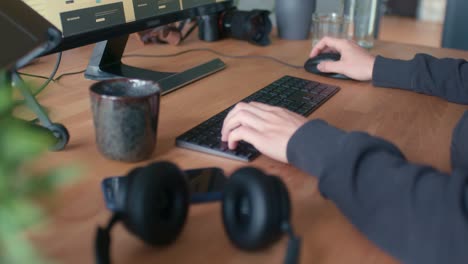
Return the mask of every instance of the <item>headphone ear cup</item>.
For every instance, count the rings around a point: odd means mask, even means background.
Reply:
[[[267,176],[260,170],[253,168],[242,168],[234,173],[227,182],[223,194],[222,213],[224,225],[227,234],[231,241],[239,248],[249,250],[254,250],[266,247],[275,241],[279,239],[282,233],[281,225],[283,221],[283,216],[287,210],[289,215],[289,200],[287,199],[286,208],[282,208],[284,203],[284,195],[280,194],[282,191],[274,177]]]
[[[154,163],[137,171],[129,176],[129,185],[125,212],[122,217],[123,222],[127,229],[149,245],[166,245],[174,241],[178,236],[182,230],[187,217],[189,201],[189,193],[185,175],[176,165],[166,162]]]
[[[291,203],[289,195],[289,193],[286,186],[280,178],[276,176],[268,176],[269,180],[272,181],[273,188],[275,189],[275,197],[277,197],[277,202],[278,202],[277,206],[280,211],[281,225],[285,222],[289,222],[291,213]]]

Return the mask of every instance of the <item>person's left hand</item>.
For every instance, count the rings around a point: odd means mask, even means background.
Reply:
[[[297,114],[283,108],[275,107],[256,102],[246,103],[241,102],[235,106],[225,118],[222,131],[222,141],[227,142],[230,149],[235,149],[239,141],[243,140],[251,144],[262,153],[276,160],[287,163],[287,146],[290,139],[297,130],[308,121],[307,119]]]

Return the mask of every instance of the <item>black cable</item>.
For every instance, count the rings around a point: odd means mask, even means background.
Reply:
[[[271,56],[257,55],[231,55],[225,54],[209,48],[197,48],[193,49],[190,49],[183,51],[171,54],[158,55],[140,54],[130,54],[122,56],[124,57],[143,57],[141,58],[150,57],[159,58],[174,57],[193,52],[199,52],[201,51],[210,52],[219,56],[228,58],[239,59],[265,59],[270,60],[289,67],[297,69],[302,69],[304,65],[298,66],[300,65],[294,65],[283,61]]]
[[[197,25],[198,22],[197,22],[193,25],[192,25],[186,33],[186,34],[181,37],[181,42],[182,42],[189,37],[194,30],[198,27],[198,23]]]
[[[55,77],[55,81],[58,81],[62,78],[66,76],[79,74],[87,72],[85,71],[87,70],[83,70],[79,71],[66,73],[64,73],[60,75],[56,78]]]
[[[57,57],[56,63],[52,72],[49,77],[44,77],[44,76],[28,74],[18,73],[26,76],[30,76],[38,78],[46,79],[46,80],[37,90],[32,93],[33,96],[36,96],[40,94],[50,83],[51,82],[56,80],[54,78],[58,70],[61,63],[62,56],[62,52],[58,52]],[[26,102],[23,100],[19,100],[14,103],[15,107],[23,104]]]
[[[188,18],[187,20],[181,21],[178,26],[177,28],[179,32],[181,32],[185,26],[187,22],[188,20],[189,22]]]
[[[61,79],[66,76],[80,74],[85,72],[87,70],[83,70],[79,71],[66,73],[64,73],[60,75],[51,81],[55,82],[59,81]],[[46,79],[48,79],[48,77],[37,75],[25,73],[18,73],[21,75],[37,78]]]
[[[51,81],[55,81],[54,78],[58,70],[61,63],[62,55],[64,53],[60,52],[57,54],[57,58],[56,63],[53,70],[51,74],[45,83],[38,89],[32,94],[35,96],[36,96],[42,92],[50,83]]]
[[[231,55],[225,54],[209,48],[198,48],[194,49],[190,49],[183,51],[171,54],[154,55],[140,54],[130,54],[122,56],[124,57],[130,57],[153,58],[163,58],[174,57],[193,52],[199,52],[201,51],[210,52],[219,56],[224,57],[236,59],[265,59],[270,60],[289,67],[296,69],[302,69],[304,66],[295,65],[282,61],[276,58],[271,56],[255,55]],[[79,71],[60,74],[57,78],[53,79],[53,81],[58,81],[64,77],[72,75],[80,74],[85,72],[87,70],[83,70]],[[37,75],[33,77],[44,78],[48,78],[46,77]]]
[[[36,78],[38,78],[48,80],[49,77],[47,77],[39,75],[32,74],[20,72],[17,73],[24,76],[26,76]],[[51,80],[54,81],[56,80]]]

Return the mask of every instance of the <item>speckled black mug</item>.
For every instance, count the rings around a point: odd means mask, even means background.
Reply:
[[[159,114],[160,94],[160,88],[156,83],[149,81],[126,79],[100,81],[90,87],[91,102],[97,147],[102,154],[109,159],[128,162],[136,162],[149,159],[152,155],[156,146],[157,131]]]

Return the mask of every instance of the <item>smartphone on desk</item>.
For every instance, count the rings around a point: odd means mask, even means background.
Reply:
[[[222,193],[227,179],[225,175],[223,170],[219,168],[211,167],[213,168],[204,168],[188,170],[185,171],[189,185],[189,189],[191,198],[191,203],[200,203],[218,201],[222,200]]]

